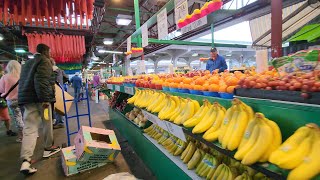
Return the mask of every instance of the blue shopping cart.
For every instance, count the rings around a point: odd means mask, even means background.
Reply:
[[[80,130],[80,117],[87,116],[88,116],[89,124],[90,127],[92,127],[91,121],[90,104],[89,100],[90,101],[88,89],[88,82],[86,82],[85,87],[85,93],[83,93],[83,96],[78,100],[81,101],[85,100],[87,103],[87,113],[83,114],[79,114],[78,101],[74,99],[67,99],[66,101],[64,91],[61,92],[63,92],[62,94],[64,105],[65,118],[67,134],[68,142],[68,146],[72,145],[71,144],[70,136],[74,135],[75,134]],[[71,101],[75,102],[76,112],[76,113],[77,114],[69,116],[66,110],[66,102],[73,102]],[[69,124],[69,120],[76,118],[77,120],[77,131],[73,132],[70,132]],[[59,83],[60,88],[64,89]]]

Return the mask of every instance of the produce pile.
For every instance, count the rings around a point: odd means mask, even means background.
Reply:
[[[235,160],[230,158],[211,148],[195,140],[190,137],[187,138],[187,142],[182,141],[168,132],[156,125],[152,125],[144,130],[145,133],[154,139],[160,144],[171,154],[175,156],[180,156],[181,161],[185,164],[189,170],[194,170],[197,175],[203,178],[215,180],[216,179],[234,179],[241,180],[239,179],[252,180],[265,180],[270,179],[263,174],[259,172],[257,172],[251,168],[240,163]]]
[[[251,107],[238,99],[232,100],[232,106],[226,109],[217,102],[211,103],[205,99],[201,107],[197,100],[187,99],[176,96],[169,95],[159,91],[149,90],[141,90],[137,89],[135,95],[128,99],[128,103],[147,110],[147,111],[158,114],[159,119],[169,121],[178,125],[182,125],[188,128],[193,128],[191,133],[198,134],[202,134],[204,140],[211,142],[218,141],[223,149],[235,151],[234,158],[240,161],[245,165],[250,165],[260,162],[270,162],[282,168],[287,169],[299,168],[299,165],[309,167],[305,170],[306,177],[312,177],[320,173],[319,161],[315,162],[315,158],[313,154],[315,150],[320,150],[318,144],[320,140],[319,136],[320,132],[319,128],[315,125],[308,125],[302,129],[308,129],[299,134],[300,130],[296,132],[300,135],[294,135],[282,144],[282,138],[281,131],[277,123],[266,118],[263,113],[254,113]],[[292,165],[288,167],[282,165],[282,163]],[[290,174],[296,172],[292,170],[288,177],[294,177]]]
[[[142,112],[139,108],[133,107],[135,108],[131,111],[126,113],[125,115],[128,119],[132,121],[137,125],[140,127],[145,127],[146,122],[148,121],[146,117],[145,118]]]

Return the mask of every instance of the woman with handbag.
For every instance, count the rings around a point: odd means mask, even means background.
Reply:
[[[18,135],[17,142],[21,142],[22,140],[22,132],[24,124],[22,119],[22,115],[21,110],[18,104],[18,83],[20,75],[21,67],[21,66],[18,61],[12,60],[10,60],[6,68],[7,75],[6,73],[0,80],[0,93],[2,94],[2,98],[6,98],[2,101],[4,101],[0,107],[0,119],[4,121],[7,129],[7,135],[9,136],[13,136],[17,134],[11,131],[13,130],[10,130],[10,119],[8,111],[8,107],[9,107],[13,114],[13,118],[17,126],[18,131]],[[6,106],[4,100],[6,100]]]

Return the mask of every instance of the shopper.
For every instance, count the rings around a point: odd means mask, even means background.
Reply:
[[[99,94],[100,80],[101,82],[100,77],[98,72],[96,72],[93,78],[93,86],[94,84],[96,98],[94,99],[96,99],[96,103],[100,102],[99,101]]]
[[[76,71],[75,76],[72,77],[70,81],[72,84],[73,89],[74,87],[74,95],[75,101],[80,101],[79,97],[80,91],[82,87],[82,80],[79,76],[79,72],[77,72]]]
[[[206,70],[208,70],[212,73],[213,71],[218,70],[218,72],[223,72],[223,71],[228,69],[228,67],[225,60],[223,56],[218,55],[217,50],[216,48],[211,48],[210,53],[211,57],[207,62],[206,66]]]
[[[52,118],[51,103],[55,102],[54,78],[53,67],[50,58],[49,46],[43,44],[39,44],[34,59],[28,60],[22,67],[20,79],[18,98],[19,104],[24,106],[25,110],[24,113],[25,123],[23,131],[23,137],[21,151],[21,157],[23,160],[20,171],[25,174],[33,174],[38,170],[32,167],[31,166],[31,158],[33,155],[37,140],[38,130],[41,124],[43,124],[44,146],[44,150],[43,157],[48,157],[60,151],[60,147],[53,146],[54,142],[53,139]],[[45,109],[47,109],[48,114],[47,119],[43,118]]]
[[[58,83],[64,92],[64,88],[63,86],[64,82],[66,82],[68,78],[66,74],[65,74],[63,70],[59,69],[56,65],[54,61],[52,62],[54,63],[53,70],[55,74],[55,79],[57,84]],[[63,128],[64,127],[64,123],[63,116],[55,111],[53,112],[55,121],[53,127],[53,129]]]
[[[18,103],[18,86],[20,75],[21,70],[21,66],[19,62],[14,60],[12,60],[7,64],[6,69],[7,74],[3,76],[0,80],[0,93],[5,94],[6,94],[7,105],[13,114],[13,119],[16,124],[18,132],[18,137],[16,141],[21,143],[23,137],[22,132],[24,124],[20,107]],[[16,134],[10,130],[10,120],[6,120],[5,122],[7,128],[7,132],[8,136]],[[8,113],[8,109],[4,111]]]

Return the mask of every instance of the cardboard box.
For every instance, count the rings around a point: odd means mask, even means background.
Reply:
[[[65,115],[64,108],[64,103],[62,94],[62,90],[64,92],[65,100],[72,100],[75,98],[73,97],[68,93],[64,91],[57,85],[55,85],[55,91],[56,103],[54,105],[55,107],[55,111],[58,113],[62,115]],[[73,101],[69,101],[71,102],[66,102],[66,110],[68,113],[72,105]]]
[[[74,140],[74,142],[76,149],[76,154],[78,161],[82,161],[105,162],[113,162],[115,157],[116,157],[121,150],[120,145],[119,145],[116,137],[114,131],[105,129],[97,128],[92,127],[82,126],[80,130]]]
[[[69,146],[71,147],[63,148],[62,151],[62,165],[65,175],[68,176],[76,174],[82,172],[99,167],[103,166],[107,163],[101,163],[88,161],[86,162],[81,162],[77,161],[77,158],[75,152],[75,146]]]

